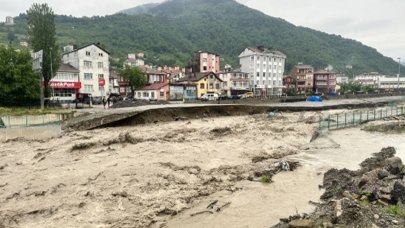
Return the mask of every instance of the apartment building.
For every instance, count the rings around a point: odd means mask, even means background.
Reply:
[[[322,70],[314,72],[314,83],[313,92],[316,94],[332,94],[336,93],[336,87],[337,83],[336,82],[337,72],[326,70]]]
[[[94,97],[98,97],[107,96],[110,94],[109,88],[109,55],[110,53],[101,47],[100,44],[90,44],[76,49],[72,46],[67,46],[64,48],[65,52],[62,56],[62,60],[64,64],[69,64],[79,70],[79,79],[81,83],[81,87],[79,92],[85,94],[89,94]]]
[[[14,25],[14,18],[10,16],[7,16],[5,20],[5,24],[6,26],[10,26]]]
[[[312,91],[314,86],[314,69],[313,67],[309,65],[305,65],[301,63],[301,64],[296,65],[291,72],[291,76],[295,79],[297,92],[299,94],[304,94],[309,91],[313,92]]]
[[[260,47],[255,48],[246,48],[239,56],[241,68],[241,71],[248,73],[250,81],[250,86],[252,87],[256,94],[264,96],[271,95],[281,95],[283,87],[283,79],[285,64],[286,55],[279,51],[273,50],[268,48]]]
[[[194,53],[192,62],[190,62],[186,68],[186,74],[197,73],[203,73],[212,72],[216,73],[220,72],[220,57],[218,54],[210,52],[205,52],[199,51]]]
[[[223,85],[222,89],[226,92],[227,96],[244,94],[245,93],[249,91],[250,91],[249,74],[243,72],[239,69],[234,69],[236,70],[231,70],[223,72],[218,72],[218,76],[223,82],[222,86]]]

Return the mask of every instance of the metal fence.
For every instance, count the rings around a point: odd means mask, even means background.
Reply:
[[[321,130],[326,129],[330,130],[344,128],[348,127],[355,126],[371,121],[380,120],[389,117],[396,116],[405,115],[405,106],[390,106],[383,108],[379,108],[371,110],[363,110],[355,111],[348,113],[344,113],[329,115],[325,118],[321,118],[319,124],[319,129]]]

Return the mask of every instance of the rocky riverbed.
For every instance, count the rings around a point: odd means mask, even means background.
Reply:
[[[326,172],[324,176],[323,185],[320,187],[326,190],[321,197],[321,203],[317,204],[315,212],[308,214],[299,214],[282,219],[280,223],[273,228],[316,227],[357,227],[361,228],[392,227],[405,227],[405,170],[401,158],[395,156],[395,148],[390,147],[383,149],[372,157],[367,159],[360,164],[360,169],[356,171],[351,171],[347,169],[332,169]]]

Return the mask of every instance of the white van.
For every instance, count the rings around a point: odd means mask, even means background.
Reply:
[[[205,94],[200,97],[200,100],[209,101],[215,101],[219,99],[219,95],[215,93],[210,93],[212,94]]]

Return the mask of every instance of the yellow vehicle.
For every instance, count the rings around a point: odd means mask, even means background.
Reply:
[[[246,95],[247,99],[248,98],[254,97],[254,93],[252,92],[247,92]]]

